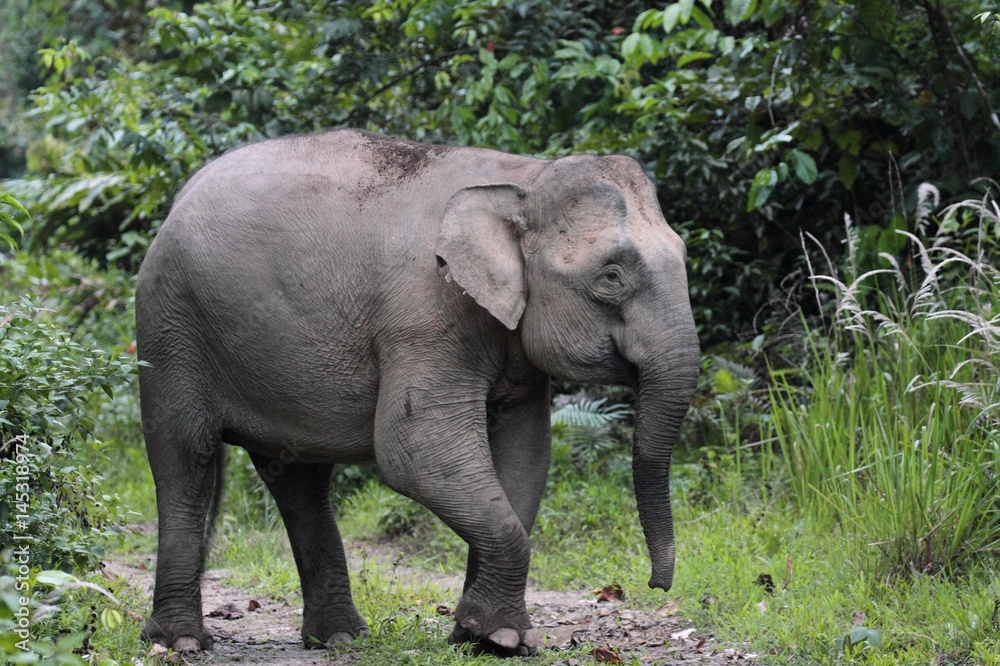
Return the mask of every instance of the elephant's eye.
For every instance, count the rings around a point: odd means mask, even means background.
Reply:
[[[606,304],[617,305],[626,297],[629,291],[628,286],[628,273],[619,265],[612,263],[603,265],[594,276],[593,289],[594,296],[600,301]]]

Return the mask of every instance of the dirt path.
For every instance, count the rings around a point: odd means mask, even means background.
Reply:
[[[634,610],[624,601],[596,603],[593,596],[570,592],[529,590],[527,596],[528,609],[537,630],[544,638],[544,649],[559,651],[585,644],[605,653],[583,658],[567,656],[560,664],[580,666],[597,662],[616,663],[610,655],[616,654],[626,659],[638,657],[641,664],[672,666],[694,664],[752,664],[739,650],[716,647],[711,635],[698,631],[687,621],[671,612],[669,606],[657,612]],[[238,664],[248,666],[346,665],[356,661],[357,655],[349,651],[339,653],[301,649],[299,633],[302,617],[301,605],[282,600],[256,597],[225,584],[226,571],[212,570],[204,574],[202,588],[206,628],[215,638],[215,647],[202,661],[209,664]],[[461,588],[462,579],[432,574],[400,564],[406,556],[386,546],[351,548],[352,570],[357,570],[363,558],[381,560],[405,581],[433,582],[456,598]],[[144,561],[106,563],[106,574],[124,578],[133,586],[152,596],[154,556],[146,556]],[[453,621],[448,616],[424,621],[439,622],[449,632]],[[260,606],[250,612],[251,602]]]

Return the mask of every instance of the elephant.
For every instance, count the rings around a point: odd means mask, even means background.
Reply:
[[[141,264],[135,298],[141,415],[158,510],[158,559],[151,615],[144,628],[145,639],[184,653],[212,648],[202,621],[200,579],[221,481],[223,443],[244,448],[275,500],[290,540],[304,598],[302,641],[306,648],[351,641],[367,633],[352,598],[345,554],[330,501],[333,465],[374,462],[384,484],[430,509],[468,544],[467,574],[449,639],[512,655],[533,653],[539,644],[524,601],[530,557],[529,536],[540,504],[550,461],[550,380],[627,385],[636,395],[633,471],[634,492],[652,566],[651,588],[671,588],[675,555],[669,476],[672,448],[694,392],[699,368],[699,346],[687,288],[685,244],[664,219],[652,182],[632,157],[576,155],[550,160],[470,147],[433,146],[348,128],[310,135],[270,139],[230,151],[204,167],[181,189]]]

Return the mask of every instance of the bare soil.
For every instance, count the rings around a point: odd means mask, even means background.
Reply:
[[[593,594],[564,591],[543,591],[528,589],[526,601],[537,631],[544,637],[542,649],[557,652],[573,649],[573,655],[558,663],[571,666],[599,663],[618,663],[616,657],[626,660],[638,658],[641,664],[675,666],[694,664],[751,664],[751,660],[738,649],[718,646],[710,632],[701,631],[675,613],[671,603],[655,612],[631,608],[627,601],[597,602]],[[345,665],[355,663],[360,655],[357,646],[340,651],[303,650],[299,634],[303,614],[300,602],[256,596],[225,584],[225,570],[210,570],[203,575],[202,590],[206,628],[215,638],[214,650],[188,662],[206,664],[237,664],[247,666]],[[436,575],[405,565],[406,555],[382,544],[347,544],[355,570],[363,558],[384,560],[401,579],[417,582],[434,582],[447,594],[441,605],[457,597],[462,585],[461,578]],[[106,575],[121,577],[151,598],[155,555],[136,560],[106,563]],[[446,636],[454,619],[443,616],[424,620],[425,626]],[[582,645],[591,647],[591,656],[580,658],[578,648]]]

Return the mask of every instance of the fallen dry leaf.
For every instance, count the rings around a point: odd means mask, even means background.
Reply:
[[[618,584],[611,584],[595,590],[592,593],[597,596],[597,603],[608,602],[616,602],[622,600],[625,596],[623,588]]]
[[[597,662],[618,664],[623,662],[620,656],[610,648],[602,647],[595,647],[592,653],[592,655]]]
[[[235,606],[235,604],[230,603],[219,607],[207,614],[206,617],[217,618],[228,620],[235,620],[243,617],[245,613]]]
[[[679,611],[679,603],[682,597],[676,597],[673,599],[668,601],[660,608],[656,612],[659,617],[664,618],[677,614]]]
[[[864,624],[865,616],[865,612],[858,611],[854,613],[852,620],[852,624],[856,626],[860,626]]]
[[[765,600],[762,600],[756,604],[756,606],[758,610],[761,614],[765,614],[767,611],[767,605]]]
[[[255,599],[251,599],[248,604],[247,611],[249,612],[253,612],[261,608],[261,604]]]
[[[449,616],[453,615],[453,612],[451,608],[445,605],[438,605],[435,610],[438,615]]]
[[[669,636],[673,640],[680,640],[689,638],[695,631],[695,628],[690,628],[677,632],[673,633]]]
[[[696,646],[695,647],[695,651],[700,651],[702,647],[704,647],[707,642],[707,640],[705,636],[701,636]]]

